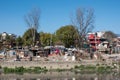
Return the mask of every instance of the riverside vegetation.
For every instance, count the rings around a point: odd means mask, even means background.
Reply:
[[[11,68],[5,67],[3,68],[3,72],[6,73],[36,73],[47,72],[48,71],[45,67],[43,68],[39,67],[35,67],[25,68],[22,66],[20,67]]]
[[[96,64],[98,65],[81,65],[77,66],[77,64],[74,68],[68,69],[58,69],[60,68],[54,69],[46,69],[46,67],[42,68],[43,67],[36,67],[24,68],[23,66],[19,67],[12,68],[4,67],[0,67],[0,68],[3,72],[4,73],[39,73],[51,71],[61,72],[62,71],[70,71],[78,73],[104,73],[115,72],[115,71],[119,72],[120,65],[117,66],[113,64],[112,66],[107,65],[103,64],[102,65]]]
[[[116,70],[116,66],[115,66],[101,65],[97,64],[96,66],[92,65],[90,65],[84,66],[86,65],[75,66],[75,69],[74,67],[73,71],[83,73],[106,73],[118,71]]]

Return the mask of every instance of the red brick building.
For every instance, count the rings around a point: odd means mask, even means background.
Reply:
[[[92,48],[96,50],[99,44],[107,40],[104,38],[103,39],[103,34],[105,33],[101,32],[97,32],[95,33],[89,33],[88,36],[88,41],[91,47]]]

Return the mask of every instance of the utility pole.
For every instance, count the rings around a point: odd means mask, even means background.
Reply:
[[[52,35],[51,33],[50,44],[50,54],[52,52],[51,48],[52,44]]]
[[[51,35],[50,42],[50,46],[52,46],[52,33]]]
[[[95,47],[97,51],[97,33],[95,33]]]
[[[33,41],[35,47],[35,43],[36,35],[35,29],[36,31],[35,27],[33,27],[34,35],[34,40]]]

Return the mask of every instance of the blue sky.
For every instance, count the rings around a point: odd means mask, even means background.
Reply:
[[[32,9],[36,7],[40,8],[41,13],[40,22],[40,28],[37,30],[40,31],[53,33],[62,26],[66,25],[71,24],[71,20],[70,19],[71,15],[74,15],[77,8],[83,7],[88,8],[93,8],[95,12],[94,11],[95,17],[95,27],[93,31],[103,31],[110,30],[114,32],[115,33],[120,34],[120,0],[0,0],[0,33],[4,32],[13,33],[17,35],[21,35],[21,37],[28,28],[25,22],[24,17],[27,13],[29,13]]]

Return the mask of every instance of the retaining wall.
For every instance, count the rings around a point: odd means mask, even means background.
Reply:
[[[67,69],[74,68],[77,64],[78,66],[81,65],[95,65],[99,63],[99,61],[93,60],[84,61],[86,60],[82,61],[77,62],[79,61],[76,61],[72,62],[74,61],[68,62],[69,61],[65,62],[61,61],[62,62],[58,61],[60,62],[55,62],[51,61],[53,62],[47,61],[42,62],[40,61],[18,61],[8,62],[4,61],[0,62],[0,66],[3,67],[10,67],[8,68],[21,67],[22,66],[26,68],[31,67],[46,67],[48,69],[59,69],[57,68],[62,69]]]

